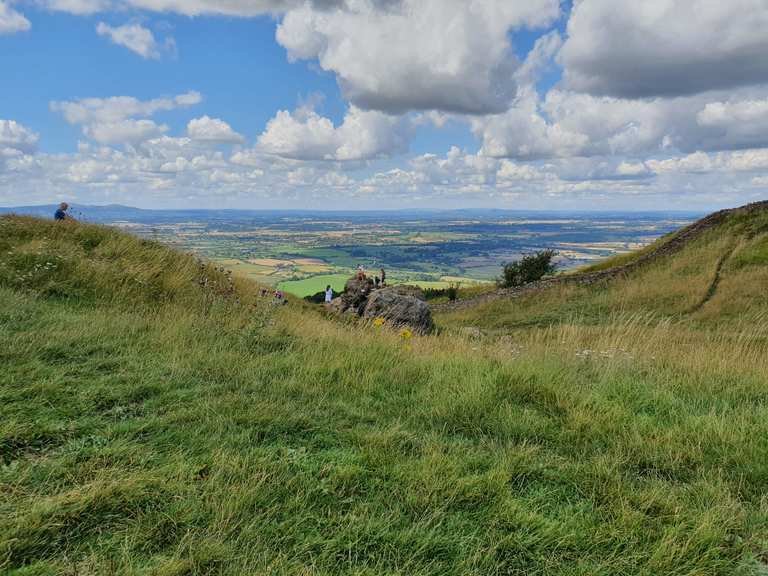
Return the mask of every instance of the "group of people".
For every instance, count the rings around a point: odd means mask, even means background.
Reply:
[[[363,265],[358,265],[356,276],[358,280],[363,281],[368,280],[373,282],[375,288],[379,288],[384,286],[386,282],[386,272],[384,268],[380,268],[380,276],[375,276],[372,278],[368,278],[365,269]]]
[[[380,274],[369,278],[363,265],[359,265],[356,272],[355,277],[359,282],[365,282],[367,286],[367,291],[379,289],[386,286],[386,272],[384,268],[380,268]],[[333,300],[335,295],[334,291],[331,285],[327,285],[325,292],[325,301],[326,305],[330,304]]]

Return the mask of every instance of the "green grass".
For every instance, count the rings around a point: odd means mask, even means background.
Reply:
[[[346,281],[350,278],[350,274],[330,274],[328,275],[322,275],[314,276],[301,280],[279,282],[278,288],[298,297],[303,297],[313,295],[326,290],[327,285],[331,285],[335,292],[343,292]]]
[[[512,338],[464,339],[444,319],[442,335],[406,340],[385,329],[331,321],[300,305],[274,307],[258,298],[258,286],[237,278],[233,295],[225,275],[161,247],[102,228],[5,218],[0,226],[0,572],[21,576],[45,574],[560,575],[755,575],[768,547],[768,513],[764,493],[768,477],[768,411],[766,318],[753,309],[747,323],[719,331],[673,325],[661,318],[594,311],[591,324],[567,322],[510,331]],[[665,305],[683,307],[684,292]]]

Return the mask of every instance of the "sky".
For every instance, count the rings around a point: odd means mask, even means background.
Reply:
[[[341,209],[476,208],[578,210],[703,210],[734,206],[768,197],[768,0],[644,0],[632,3],[601,0],[0,0],[0,207],[51,203],[120,204],[149,208]]]

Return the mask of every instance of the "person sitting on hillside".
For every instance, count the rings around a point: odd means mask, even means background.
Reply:
[[[325,304],[328,305],[333,301],[334,293],[333,289],[332,289],[331,285],[328,285],[325,292]]]
[[[54,215],[54,219],[58,221],[75,220],[67,213],[69,206],[66,202],[62,202],[59,206]]]

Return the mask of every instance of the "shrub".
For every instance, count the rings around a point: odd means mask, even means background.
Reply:
[[[515,287],[524,285],[539,280],[546,275],[554,273],[556,269],[556,264],[552,261],[557,254],[555,250],[545,250],[526,255],[520,260],[505,264],[503,271],[503,276],[499,280],[499,284],[504,287]]]
[[[314,304],[325,304],[325,292],[324,290],[311,295],[307,296],[303,299],[307,302]],[[334,298],[340,294],[334,290],[333,295]]]
[[[449,301],[454,301],[458,299],[460,283],[450,284],[448,288],[427,288],[423,290],[424,298],[427,301],[433,300],[444,297],[447,297]]]
[[[453,283],[446,289],[446,293],[450,302],[457,301],[459,292],[460,284],[458,283]]]

